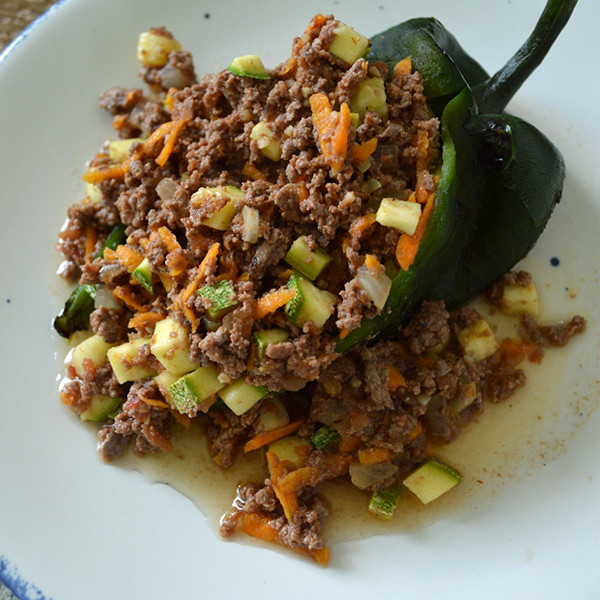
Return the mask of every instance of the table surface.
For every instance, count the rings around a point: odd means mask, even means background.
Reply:
[[[28,25],[50,7],[57,0],[0,0],[0,52]],[[17,599],[0,581],[0,600],[17,600]]]

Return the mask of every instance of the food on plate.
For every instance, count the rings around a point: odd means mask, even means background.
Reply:
[[[427,504],[458,485],[462,475],[433,456],[436,443],[451,441],[483,408],[483,401],[501,402],[525,383],[521,360],[541,361],[544,347],[562,345],[585,328],[585,319],[576,316],[567,324],[539,326],[539,299],[530,274],[511,270],[535,243],[562,192],[565,164],[556,148],[532,126],[502,110],[541,59],[573,10],[575,2],[550,0],[532,37],[499,73],[490,78],[435,19],[415,19],[369,39],[330,16],[317,15],[293,44],[290,58],[269,70],[258,55],[236,56],[225,70],[196,79],[191,56],[164,26],[141,34],[137,53],[148,90],[110,88],[99,102],[112,116],[115,135],[88,164],[85,200],[71,206],[57,245],[65,257],[61,273],[78,284],[53,325],[63,337],[79,336],[71,352],[60,398],[85,421],[100,422],[98,449],[105,460],[117,460],[132,444],[137,454],[171,450],[170,432],[200,420],[214,459],[224,470],[251,452],[265,453],[267,479],[241,485],[231,511],[222,519],[221,532],[226,537],[238,529],[327,562],[329,554],[320,528],[329,508],[318,493],[321,482],[342,477],[370,496],[369,511],[382,518],[392,517],[404,486]],[[493,324],[464,302],[487,290],[491,304],[521,320],[519,339],[497,339]]]

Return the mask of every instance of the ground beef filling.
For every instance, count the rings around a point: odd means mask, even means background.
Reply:
[[[384,198],[414,200],[417,188],[434,195],[440,155],[439,121],[429,115],[420,74],[400,71],[389,74],[384,64],[369,65],[361,57],[351,65],[328,51],[338,24],[332,17],[316,18],[303,36],[295,40],[290,60],[272,70],[269,79],[244,78],[227,71],[196,78],[190,53],[173,50],[163,66],[145,66],[140,74],[153,93],[147,95],[140,89],[112,88],[102,95],[100,106],[111,114],[120,139],[136,138],[116,165],[109,145],[90,162],[90,172],[105,172],[84,201],[71,207],[57,245],[65,257],[62,274],[97,289],[97,298],[110,297],[109,307],[99,302],[90,317],[91,331],[112,346],[152,336],[157,322],[169,317],[185,330],[189,343],[188,359],[197,367],[216,367],[220,384],[240,380],[271,393],[238,415],[213,394],[201,404],[183,409],[172,398],[164,379],[172,374],[144,342],[129,363],[154,374],[120,384],[110,365],[96,366],[90,360],[63,385],[61,399],[83,418],[98,397],[118,399],[121,407],[107,416],[99,431],[98,450],[105,461],[117,460],[130,445],[138,455],[171,449],[170,432],[193,417],[202,420],[214,460],[223,468],[231,467],[243,452],[265,447],[269,476],[263,481],[243,485],[220,530],[225,537],[237,530],[268,532],[269,540],[321,559],[326,551],[321,525],[329,510],[317,493],[320,482],[341,477],[370,494],[397,483],[430,455],[435,444],[449,442],[483,410],[485,400],[503,401],[526,382],[519,362],[544,348],[562,345],[586,328],[584,319],[575,316],[567,325],[541,326],[529,314],[521,318],[519,353],[501,346],[481,358],[468,353],[460,335],[483,320],[471,307],[450,314],[442,302],[424,302],[391,339],[352,349],[341,357],[335,351],[336,341],[382,311],[360,277],[374,265],[395,265],[395,249],[402,233],[375,220],[376,205]],[[285,258],[293,242],[301,238],[310,252],[323,251],[331,261],[311,281],[321,294],[332,299],[330,315],[323,323],[292,318],[281,303],[273,310],[265,299],[287,294],[293,272]],[[334,155],[334,133],[323,130],[310,99],[321,94],[335,114],[341,114],[366,79],[380,80],[387,99],[386,111],[365,110],[348,130],[346,156]],[[270,449],[266,425],[274,414],[282,417],[294,450],[286,458]],[[502,307],[503,290],[510,285],[531,285],[529,273],[509,273],[488,292],[491,305]],[[197,292],[229,282],[229,306],[216,312],[209,297]],[[126,240],[116,248],[102,249],[107,237],[118,223],[125,224]],[[255,336],[265,330],[285,331],[285,337],[259,350]],[[263,124],[278,152],[269,155],[255,127]],[[152,286],[142,283],[135,270],[147,261]],[[318,446],[313,437],[324,430],[335,434],[327,444]],[[236,186],[235,203],[222,191]],[[372,149],[367,158],[358,158],[369,143]],[[233,211],[223,225],[223,214],[231,204]],[[151,31],[172,38],[163,27]],[[151,144],[160,131],[170,132]]]

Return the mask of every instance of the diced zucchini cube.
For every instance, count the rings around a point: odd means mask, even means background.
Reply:
[[[200,407],[202,403],[214,396],[217,392],[223,388],[225,384],[218,380],[219,373],[216,367],[211,365],[206,367],[200,367],[194,371],[185,375],[172,384],[168,389],[171,399],[177,409],[180,413],[185,414],[196,411]]]
[[[245,55],[234,58],[228,67],[228,70],[232,73],[239,76],[248,77],[258,79],[269,79],[270,77],[259,56],[255,55]]]
[[[422,211],[421,205],[417,202],[413,202],[388,198],[384,198],[381,202],[380,206],[376,214],[376,221],[385,226],[395,228],[402,232],[412,236],[416,231]]]
[[[208,299],[211,305],[206,314],[208,318],[213,321],[219,321],[226,313],[239,304],[235,291],[231,282],[224,279],[211,286],[204,286],[198,290],[198,294],[203,297]]]
[[[137,58],[145,67],[163,67],[168,61],[168,54],[172,51],[177,51],[181,50],[181,46],[179,42],[173,38],[165,35],[161,35],[151,30],[150,31],[141,33],[138,39],[137,50]]]
[[[287,283],[289,289],[295,290],[295,296],[287,303],[285,308],[286,314],[290,321],[300,326],[308,321],[312,321],[317,328],[321,328],[333,313],[335,308],[336,298],[332,293],[318,288],[307,279],[298,273],[294,272]]]
[[[333,426],[324,425],[313,433],[310,438],[311,444],[318,450],[322,450],[331,445],[332,444],[337,444],[341,441],[341,437],[338,431]]]
[[[108,350],[114,346],[114,344],[107,343],[102,336],[95,334],[81,342],[81,343],[74,347],[71,353],[71,359],[70,364],[73,368],[79,377],[83,377],[85,369],[84,365],[86,361],[90,361],[94,367],[101,367],[106,363]]]
[[[491,356],[498,350],[499,346],[495,337],[494,333],[486,320],[480,319],[468,327],[459,331],[457,335],[458,341],[463,350],[465,358],[477,361],[481,361]]]
[[[277,344],[286,341],[289,337],[289,332],[280,328],[274,328],[267,330],[262,330],[254,332],[254,337],[256,342],[258,353],[258,357],[259,361],[263,359],[265,355],[266,349],[269,344]]]
[[[386,99],[385,85],[382,78],[377,77],[365,79],[359,84],[355,93],[350,99],[350,110],[359,114],[361,118],[364,117],[366,111],[374,112],[384,117],[387,116],[388,109]]]
[[[313,281],[318,277],[331,261],[331,257],[321,249],[310,250],[307,244],[305,237],[301,236],[295,240],[285,256],[284,259],[289,265]]]
[[[132,273],[133,278],[145,288],[148,292],[153,293],[153,289],[152,272],[150,263],[148,258],[144,258],[142,262],[136,267]]]
[[[303,466],[305,460],[310,450],[310,446],[308,442],[296,436],[288,436],[270,444],[269,451],[273,452],[282,463],[287,463],[297,469]]]
[[[165,371],[154,377],[154,380],[158,386],[160,391],[170,405],[171,403],[174,407],[174,403],[170,394],[169,389],[179,378],[179,375],[176,375],[167,371]]]
[[[243,414],[253,406],[268,393],[268,388],[261,386],[253,386],[248,384],[242,379],[238,379],[225,387],[219,391],[219,396],[228,407],[238,416]]]
[[[370,42],[368,38],[357,32],[352,28],[341,22],[340,21],[334,31],[334,37],[329,47],[329,51],[336,56],[347,62],[353,64],[358,58],[365,57],[369,50]]]
[[[503,291],[501,308],[502,312],[512,315],[520,315],[528,313],[537,318],[540,313],[538,293],[535,284],[531,283],[526,286],[517,284],[505,286]]]
[[[124,401],[123,398],[116,398],[106,395],[94,395],[91,400],[90,404],[87,409],[79,415],[82,421],[102,422],[114,414]]]
[[[197,190],[192,196],[190,200],[192,207],[200,205],[207,200],[217,195],[223,196],[228,201],[223,207],[216,211],[209,217],[203,221],[203,224],[214,229],[222,231],[226,231],[235,215],[236,209],[236,201],[243,197],[242,190],[234,186],[225,186],[213,188],[204,187]]]
[[[392,487],[387,489],[375,492],[373,494],[369,503],[368,510],[373,514],[380,517],[388,518],[392,518],[396,510],[400,500],[401,494],[400,488],[396,487]]]
[[[436,460],[432,459],[423,465],[405,479],[402,483],[410,490],[425,504],[426,504],[436,499],[454,487],[462,480],[462,476],[446,465]]]
[[[108,149],[109,159],[114,163],[122,163],[128,158],[131,147],[135,142],[143,142],[145,138],[130,138],[126,139],[112,140],[108,142]]]
[[[253,128],[250,134],[250,138],[255,141],[262,154],[270,160],[276,162],[280,160],[282,153],[281,145],[279,141],[273,137],[273,135],[267,123],[263,122],[258,122]]]
[[[126,343],[112,347],[107,352],[108,358],[117,379],[121,384],[155,375],[155,371],[149,364],[135,365],[134,362],[138,355],[140,348],[145,345],[150,344],[151,338],[140,338]]]
[[[261,407],[261,413],[257,419],[256,434],[273,430],[286,425],[290,423],[289,414],[283,403],[279,398],[272,396],[273,397],[265,398]]]
[[[150,351],[168,371],[174,375],[179,376],[194,370],[199,366],[189,358],[189,350],[190,350],[188,333],[185,327],[170,317],[168,317],[156,323],[150,346]]]
[[[85,186],[87,199],[92,203],[99,202],[102,198],[102,192],[98,185],[86,182]]]

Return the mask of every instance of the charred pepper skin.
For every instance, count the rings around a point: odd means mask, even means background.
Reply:
[[[393,333],[423,300],[444,300],[450,309],[456,308],[486,289],[527,254],[540,236],[562,194],[565,176],[565,162],[559,150],[534,126],[503,111],[507,104],[528,77],[541,62],[574,10],[577,0],[549,0],[531,36],[498,72],[490,77],[481,66],[462,49],[456,39],[436,19],[412,19],[373,37],[369,62],[383,61],[391,67],[409,55],[414,69],[423,76],[424,91],[431,109],[441,122],[442,158],[434,209],[413,266],[395,276],[387,303],[381,314],[373,319],[363,319],[360,326],[339,342],[335,348],[340,354],[360,343]]]

